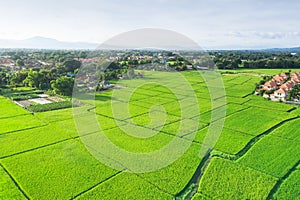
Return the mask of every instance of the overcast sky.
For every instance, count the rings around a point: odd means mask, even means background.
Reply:
[[[141,28],[160,28],[172,30],[183,34],[194,40],[201,46],[206,49],[231,48],[253,48],[286,47],[300,46],[300,0],[294,0],[285,1],[269,0],[148,0],[51,0],[47,1],[37,0],[0,0],[0,27],[0,39],[24,39],[36,36],[42,36],[64,41],[79,41],[100,43],[120,33]]]

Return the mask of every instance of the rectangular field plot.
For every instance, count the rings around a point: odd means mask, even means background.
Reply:
[[[67,142],[61,143],[53,146],[40,149],[8,158],[2,159],[3,164],[13,175],[16,180],[29,195],[33,199],[43,199],[46,197],[49,199],[69,199],[86,190],[113,175],[117,172],[116,171],[102,164],[89,154],[80,142],[74,140]]]
[[[120,121],[118,121],[114,119],[107,117],[99,115],[97,115],[97,120],[102,131],[103,130],[114,128],[122,124],[124,124],[124,122]]]
[[[300,129],[299,131],[300,123],[300,119],[295,119],[297,120],[293,120],[286,123],[273,131],[272,132],[270,135],[276,136],[288,139],[296,140],[299,141],[300,139]]]
[[[238,97],[226,96],[226,102],[229,103],[239,104],[243,104],[249,101],[249,99],[245,98]]]
[[[155,128],[156,130],[160,130],[165,133],[167,133],[173,135],[183,136],[195,132],[200,129],[208,125],[205,123],[204,123],[189,119],[183,119],[183,120],[172,123],[159,127]]]
[[[0,188],[1,186],[0,193],[0,199],[26,199],[24,195],[21,192],[16,186],[9,176],[0,165]]]
[[[227,153],[231,154],[235,154],[242,150],[253,137],[253,136],[247,134],[241,133],[231,130],[224,128],[222,128],[221,133],[214,133],[216,134],[214,135],[219,134],[216,137],[217,141],[214,147],[214,149]],[[194,140],[197,142],[203,143],[206,136],[207,136],[208,132],[208,127],[205,127],[197,132],[197,134]],[[213,133],[211,133],[211,134],[215,134]]]
[[[293,141],[271,136],[266,136],[253,146],[244,156],[240,158],[238,162],[242,164],[258,170],[272,175],[279,178],[285,175],[288,171],[300,158],[300,146],[299,142],[295,142]]]
[[[200,121],[207,123],[212,121],[216,121],[216,120],[220,119],[237,112],[248,108],[247,106],[243,106],[243,105],[229,103],[224,106],[219,107],[214,109],[213,111],[209,111],[202,114],[200,114]],[[212,112],[214,112],[213,119],[212,118]]]
[[[198,193],[203,194],[211,199],[266,199],[270,190],[272,189],[276,182],[276,178],[266,174],[259,172],[247,167],[238,164],[231,161],[226,160],[218,158],[213,158],[210,162],[202,178],[198,189]]]
[[[260,108],[264,108],[269,110],[282,111],[286,111],[291,110],[294,106],[295,105],[286,104],[279,102],[273,102],[269,100],[262,98],[264,97],[253,95],[250,96],[246,98],[250,100],[243,105],[246,105]]]
[[[145,173],[141,174],[143,178],[162,189],[174,195],[180,192],[187,184],[192,177],[201,161],[200,157],[198,156],[200,151],[201,146],[197,144],[192,144],[186,152],[182,155],[178,155],[179,157],[175,162],[164,168],[149,173]],[[175,153],[176,147],[173,152]]]
[[[262,110],[254,108],[250,108],[240,112],[233,114],[226,118],[224,127],[225,126],[227,128],[238,131],[250,134],[255,136],[260,134],[269,129],[275,125],[288,118],[293,116],[290,116],[284,112],[280,113],[280,112],[275,113],[271,111],[266,110]]]
[[[127,124],[122,126],[102,131],[102,135],[98,133],[87,135],[83,137],[84,141],[88,141],[96,144],[97,142],[104,145],[104,141],[108,141],[120,148],[131,152],[142,153],[151,152],[161,148],[165,145],[169,143],[173,138],[172,136],[162,133],[158,131],[145,128],[129,124]],[[109,146],[106,147],[109,149]],[[114,155],[117,156],[119,155]]]
[[[0,119],[0,134],[8,133],[17,131],[27,129],[38,127],[46,125],[47,124],[43,122],[37,118],[31,115],[22,115],[24,116],[19,116],[8,118],[6,118]]]
[[[117,119],[122,120],[149,112],[149,109],[148,109],[144,107],[138,106],[128,103],[116,101],[112,101],[114,102],[108,102],[104,104],[98,105],[97,105],[95,110],[93,111],[100,115],[106,116],[108,117]]]
[[[0,99],[0,111],[1,109],[0,115],[0,119],[3,118],[11,117],[16,116],[30,114],[30,113],[21,107],[15,104],[8,99],[3,97],[3,99]]]
[[[284,199],[288,197],[290,198],[288,199],[298,199],[300,196],[300,181],[299,183],[300,177],[300,170],[298,169],[291,173],[289,177],[283,181],[276,193],[273,195],[274,199]]]
[[[226,95],[229,96],[238,97],[242,97],[246,96],[250,94],[254,91],[255,87],[255,85],[253,84],[248,85],[250,84],[247,84],[243,85],[235,85],[228,88],[226,88]]]
[[[175,102],[176,102],[175,96],[171,96],[174,97],[174,98],[167,98],[159,96],[154,96],[156,97],[150,97],[135,101],[131,102],[130,103],[130,104],[139,106],[144,107],[148,109],[149,109],[154,105],[161,105],[170,103]]]
[[[50,123],[65,120],[69,119],[73,119],[73,113],[72,108],[65,108],[67,109],[53,110],[54,111],[41,112],[35,113],[35,117],[36,116],[44,121]]]
[[[76,130],[75,125],[73,120],[66,120],[58,122],[49,124],[49,125],[36,128],[12,133],[8,134],[0,135],[0,157],[7,156],[25,151],[32,149],[38,148],[43,146],[55,143],[74,137],[78,135]]]
[[[227,77],[229,75],[224,75],[222,76],[224,83],[225,81],[225,85],[231,85],[229,86],[236,85],[242,85],[249,84],[249,82],[252,86],[253,85],[258,81],[260,80],[259,77],[257,77],[246,75],[237,75],[233,78],[232,79],[228,78],[230,79],[224,78]],[[229,77],[233,77],[231,76],[229,76]]]
[[[171,195],[166,193],[143,179],[134,174],[122,172],[122,173],[115,176],[108,180],[89,191],[78,197],[78,199],[99,199],[103,200],[120,199],[143,199],[147,200],[158,199],[174,199]]]
[[[188,101],[182,101],[182,108],[181,110],[180,103],[181,101],[164,104],[164,108],[165,107],[168,109],[169,113],[177,116],[190,119],[191,118],[198,116],[202,113],[204,113],[210,110],[211,110],[212,103],[210,100],[206,99],[199,98],[197,99],[198,103],[198,105],[191,105]],[[195,102],[196,100],[194,100],[193,98],[192,102]],[[216,108],[218,106],[217,102],[216,104]]]
[[[145,127],[152,129],[163,125],[172,123],[181,119],[180,117],[166,113],[165,113],[158,111],[153,110],[148,113],[134,117],[125,121],[136,124],[140,126]]]
[[[246,111],[250,112],[254,115],[256,116],[260,115],[262,116],[274,118],[282,121],[286,119],[295,117],[298,116],[293,113],[291,113],[283,111],[275,111],[270,109],[264,108],[260,108],[252,107],[246,110]]]

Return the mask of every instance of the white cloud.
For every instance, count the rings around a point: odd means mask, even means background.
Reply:
[[[102,42],[119,33],[139,28],[146,28],[148,27],[169,29],[186,35],[198,42],[207,47],[240,46],[244,47],[265,45],[266,47],[275,46],[300,46],[300,40],[299,36],[300,30],[298,19],[300,16],[300,2],[295,0],[287,2],[282,1],[260,0],[213,0],[209,1],[203,0],[188,0],[184,1],[156,0],[149,1],[143,0],[130,0],[126,1],[118,0],[88,0],[82,1],[60,0],[45,1],[35,0],[27,0],[21,1],[13,0],[7,1],[1,0],[0,21],[1,31],[0,38],[11,38],[22,39],[39,35],[67,41],[81,41]]]

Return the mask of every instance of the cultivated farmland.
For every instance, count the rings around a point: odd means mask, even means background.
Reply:
[[[243,70],[232,74],[222,73],[226,95],[226,106],[220,101],[211,102],[209,89],[200,74],[195,71],[180,72],[190,85],[190,89],[176,80],[173,72],[154,72],[146,71],[144,79],[125,80],[118,82],[122,89],[95,93],[95,102],[88,98],[81,100],[82,104],[78,109],[84,113],[73,113],[72,108],[32,113],[11,102],[8,98],[0,95],[0,181],[0,199],[177,199],[297,199],[300,193],[299,187],[300,133],[299,129],[300,122],[298,118],[300,110],[297,106],[271,102],[252,95],[256,83],[261,79],[260,73],[269,74],[279,73],[281,70]],[[118,163],[118,154],[111,152],[110,162],[121,165],[119,169],[114,169],[102,163],[90,154],[83,141],[94,143],[101,142],[97,136],[101,133],[113,144],[123,150],[133,153],[144,154],[158,150],[172,142],[174,138],[182,144],[191,143],[190,147],[176,160],[167,166],[150,172],[138,173],[128,167],[127,163]],[[221,134],[213,148],[208,151],[205,157],[199,157],[200,149],[208,144],[206,137],[212,125],[218,126],[224,119],[224,126],[220,127]],[[77,133],[78,119],[86,126],[85,134]],[[99,130],[95,131],[94,126],[89,120],[88,116],[95,116]],[[168,158],[163,156],[155,161]],[[215,84],[213,90],[221,86]],[[217,117],[211,120],[214,113]],[[225,109],[227,114],[221,115]],[[140,84],[137,90],[133,88]]]

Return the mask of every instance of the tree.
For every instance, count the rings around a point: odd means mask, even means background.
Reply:
[[[38,71],[33,71],[31,68],[28,73],[28,75],[24,81],[23,80],[24,84],[40,89],[48,89],[49,87],[49,81],[46,77],[45,74]]]
[[[13,74],[10,80],[10,84],[15,86],[18,85],[22,85],[24,81],[27,77],[28,76],[28,72],[24,71],[20,71],[22,72],[17,72]]]
[[[65,69],[65,72],[69,72],[74,73],[75,70],[79,68],[80,68],[81,64],[81,62],[76,60],[68,60],[64,62],[63,65]]]
[[[62,76],[57,79],[52,81],[51,82],[51,86],[53,90],[56,94],[62,94],[60,95],[70,96],[72,94],[74,82],[74,78],[63,76]]]
[[[79,55],[78,53],[78,59],[81,58],[86,58],[87,57],[87,53],[83,51],[80,51]]]
[[[17,59],[16,61],[16,65],[20,67],[24,66],[24,62],[20,59]]]
[[[0,85],[6,84],[7,83],[7,79],[6,81],[7,77],[7,76],[5,72],[0,72]]]

